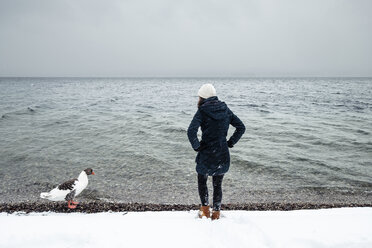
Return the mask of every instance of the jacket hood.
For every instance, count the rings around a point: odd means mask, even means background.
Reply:
[[[226,118],[228,114],[228,110],[227,105],[223,102],[219,101],[217,97],[215,96],[216,97],[211,97],[205,100],[204,101],[202,105],[200,107],[200,111],[204,113],[213,119],[218,120]]]

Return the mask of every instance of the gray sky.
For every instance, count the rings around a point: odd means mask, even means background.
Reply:
[[[223,1],[213,0],[160,0],[154,1],[130,0],[0,0],[0,76],[255,76],[372,76],[372,0],[229,0]]]

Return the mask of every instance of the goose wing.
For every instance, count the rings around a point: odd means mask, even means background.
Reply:
[[[77,184],[78,180],[79,179],[74,178],[76,179],[72,179],[65,182],[59,185],[58,188],[60,190],[74,190]]]

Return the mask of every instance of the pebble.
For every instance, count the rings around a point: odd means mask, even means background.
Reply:
[[[10,203],[0,203],[0,212],[12,213],[17,212],[31,213],[32,212],[50,212],[67,213],[76,212],[87,213],[110,212],[133,212],[156,211],[183,211],[198,210],[200,205],[194,204],[189,205],[181,204],[162,204],[140,203],[121,203],[98,201],[93,201],[80,203],[75,209],[69,209],[66,202],[32,202]],[[372,207],[372,204],[339,204],[341,203],[332,204],[296,203],[278,203],[274,202],[272,203],[252,203],[222,204],[221,210],[238,210],[261,211],[267,211],[271,210],[278,211],[285,211],[305,209],[321,209],[330,208],[353,207]]]

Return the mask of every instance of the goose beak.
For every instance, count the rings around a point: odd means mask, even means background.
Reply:
[[[92,171],[92,175],[95,175],[94,171],[93,173]]]

